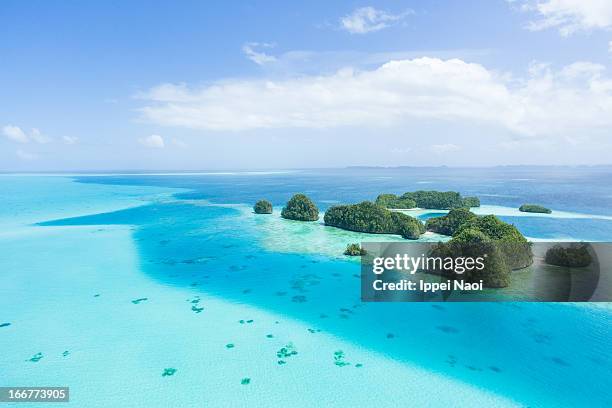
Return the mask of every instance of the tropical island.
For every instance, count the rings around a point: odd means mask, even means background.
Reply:
[[[287,203],[285,207],[282,209],[281,216],[286,219],[301,221],[317,221],[319,217],[319,212],[318,208],[309,197],[303,194],[295,194]]]
[[[375,204],[390,209],[411,209],[417,207],[416,201],[410,198],[404,198],[400,196],[393,194],[380,194],[376,199]]]
[[[592,262],[592,258],[589,252],[587,244],[582,243],[578,244],[574,243],[566,247],[560,245],[556,245],[546,251],[545,262],[549,265],[574,268],[575,267],[588,267]]]
[[[520,269],[528,266],[532,263],[533,259],[529,242],[523,235],[514,225],[504,222],[494,215],[477,216],[466,209],[455,209],[450,211],[447,215],[430,219],[426,223],[425,228],[430,231],[453,237],[450,242],[461,235],[464,239],[471,234],[464,235],[466,231],[476,231],[482,233],[486,237],[498,243],[507,257],[511,269]],[[480,240],[474,239],[477,243]]]
[[[471,212],[468,206],[481,205],[477,197],[463,197],[457,192],[419,191],[398,196],[391,194],[382,194],[378,196],[376,202],[366,201],[360,203],[331,206],[324,213],[324,225],[362,233],[399,235],[404,238],[415,240],[428,231],[452,237],[447,243],[440,242],[431,252],[437,256],[459,258],[485,256],[485,268],[481,270],[473,270],[462,275],[443,270],[428,270],[429,273],[438,274],[472,283],[482,280],[485,287],[501,288],[509,285],[511,272],[531,265],[533,261],[531,245],[515,226],[505,222],[493,215],[479,216]],[[301,221],[317,221],[319,214],[317,206],[305,194],[295,194],[287,203],[281,214],[283,218]],[[414,207],[415,205],[421,208],[450,209],[446,215],[429,219],[424,225],[420,220],[397,210],[403,207]],[[359,256],[365,254],[359,244],[348,244],[343,254],[349,256]]]
[[[426,230],[444,235],[451,236],[463,225],[475,219],[476,215],[466,208],[459,208],[449,211],[448,215],[427,219],[425,226]]]
[[[479,198],[474,196],[465,196],[467,197],[462,197],[462,207],[469,208],[471,208],[480,207],[481,203]]]
[[[449,210],[456,208],[461,208],[480,207],[480,202],[479,198],[470,196],[462,197],[460,193],[452,191],[441,192],[439,191],[426,191],[420,190],[413,192],[407,192],[400,196],[393,194],[380,194],[376,200],[376,204],[391,209],[410,209],[415,208]]]
[[[543,213],[548,214],[552,213],[552,210],[542,206],[534,204],[524,204],[519,207],[519,211],[523,212],[536,213]]]
[[[361,248],[360,244],[358,243],[351,243],[353,244],[348,244],[345,251],[344,250],[344,255],[351,256],[362,256],[366,254],[367,253],[365,249]]]
[[[494,215],[478,216],[464,208],[452,209],[446,216],[429,219],[424,227],[428,230],[453,237],[448,243],[440,243],[434,251],[437,256],[460,257],[473,257],[487,254],[484,269],[480,271],[476,270],[461,276],[461,279],[471,282],[483,281],[485,287],[504,287],[509,284],[511,271],[524,268],[532,264],[533,256],[531,245],[515,226],[502,221]],[[432,271],[447,275],[444,271],[437,271]]]
[[[352,231],[379,234],[396,234],[408,239],[418,239],[425,231],[424,225],[417,219],[402,213],[391,211],[379,205],[368,201],[365,201],[358,204],[346,205],[340,205],[331,207],[325,212],[324,219],[325,225],[336,227]]]
[[[258,201],[257,202],[254,206],[254,212],[257,214],[272,214],[273,209],[272,204],[268,201],[263,199]]]

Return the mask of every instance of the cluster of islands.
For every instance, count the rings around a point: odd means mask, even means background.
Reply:
[[[325,225],[351,231],[374,234],[387,234],[398,235],[406,239],[415,240],[427,231],[451,237],[448,242],[440,242],[433,250],[436,256],[453,257],[487,255],[486,268],[461,276],[462,280],[469,282],[483,281],[485,287],[501,288],[509,285],[511,272],[531,265],[533,261],[532,245],[514,225],[504,222],[494,215],[478,216],[470,208],[480,207],[480,198],[471,196],[462,196],[458,191],[422,191],[401,194],[381,194],[373,201],[331,206],[324,213],[323,220]],[[556,246],[548,252],[545,261],[551,265],[572,267],[589,265],[591,258],[585,245],[574,245],[569,247]],[[286,219],[304,222],[319,221],[319,209],[309,197],[303,194],[295,194],[282,209],[281,216]],[[412,209],[449,210],[446,215],[428,219],[424,222],[403,212]],[[254,206],[254,213],[259,214],[273,214],[272,202],[261,199]],[[552,210],[536,204],[524,204],[518,209],[522,212],[543,213],[550,214]],[[344,254],[348,256],[364,256],[366,252],[357,242],[347,245]],[[426,271],[454,278],[444,271]]]

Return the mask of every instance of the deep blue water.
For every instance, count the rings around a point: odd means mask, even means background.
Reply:
[[[326,209],[325,199],[346,202],[375,198],[381,192],[400,193],[417,190],[454,190],[466,195],[478,195],[482,203],[516,207],[526,202],[535,202],[560,210],[608,215],[612,215],[612,167],[596,167],[515,167],[477,168],[360,168],[309,170],[280,174],[258,175],[210,175],[150,176],[82,177],[81,182],[150,185],[188,188],[195,191],[182,196],[204,198],[218,202],[251,203],[263,195],[276,205],[284,204],[291,195],[297,191],[306,193],[318,202],[321,208]]]
[[[525,203],[536,203],[556,210],[612,217],[612,167],[500,167],[483,169],[451,168],[365,168],[301,171],[292,173],[263,175],[149,176],[81,177],[80,182],[127,185],[131,184],[187,188],[190,192],[176,195],[182,199],[205,199],[215,203],[240,203],[251,205],[260,198],[266,198],[276,206],[282,206],[296,191],[310,195],[322,211],[336,203],[350,203],[366,200],[374,200],[378,194],[385,192],[400,194],[407,191],[422,190],[458,191],[464,195],[474,195],[479,197],[483,205],[496,205],[516,208]],[[507,221],[516,224],[526,236],[545,238],[570,237],[582,240],[612,241],[612,220],[583,218],[577,219],[550,219],[539,217],[500,217]]]
[[[144,273],[164,285],[188,286],[238,302],[251,304],[305,321],[375,352],[471,383],[517,400],[526,406],[612,406],[611,316],[608,311],[554,304],[509,303],[491,304],[363,304],[359,302],[359,269],[356,264],[315,254],[279,252],[262,244],[256,217],[245,217],[237,208],[191,204],[189,200],[202,199],[221,204],[253,204],[257,199],[266,198],[280,206],[295,192],[309,194],[322,210],[336,203],[373,199],[381,192],[399,193],[420,189],[451,190],[480,197],[482,204],[515,207],[527,202],[542,204],[557,211],[612,216],[612,168],[532,168],[438,169],[363,169],[323,170],[263,175],[141,176],[81,177],[79,182],[125,185],[146,185],[187,188],[191,191],[175,195],[178,201],[164,202],[114,212],[54,221],[46,225],[100,225],[127,224],[136,226],[134,237]],[[562,235],[585,240],[612,241],[612,220],[591,218],[501,217],[516,224],[525,235],[541,238],[553,238]]]

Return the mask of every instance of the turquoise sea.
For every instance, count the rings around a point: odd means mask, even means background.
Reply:
[[[534,240],[612,241],[612,167],[500,167],[483,169],[419,168],[359,168],[328,170],[163,174],[0,175],[0,386],[70,386],[71,407],[473,407],[612,407],[612,308],[607,304],[509,303],[360,303],[359,264],[340,255],[348,242],[400,239],[343,231],[317,224],[281,220],[279,210],[291,195],[300,191],[312,197],[322,211],[332,204],[374,199],[381,192],[399,193],[420,189],[454,190],[481,198],[480,213],[495,213]],[[554,209],[552,215],[519,213],[515,208],[524,203],[538,203]],[[262,197],[276,205],[272,216],[253,215],[251,205]],[[425,211],[416,214],[423,219],[437,214]],[[439,236],[427,235],[422,239],[437,240]],[[20,403],[16,407],[41,405]]]

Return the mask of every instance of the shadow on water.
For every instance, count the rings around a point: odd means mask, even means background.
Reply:
[[[262,249],[256,227],[257,217],[244,217],[236,208],[171,202],[154,204],[108,213],[44,222],[40,226],[97,225],[132,225],[143,272],[163,284],[188,287],[197,292],[215,295],[232,302],[248,304],[299,320],[307,324],[315,335],[319,329],[400,361],[408,362],[484,388],[527,404],[545,401],[563,401],[564,405],[578,406],[589,400],[594,407],[611,400],[612,374],[609,347],[612,336],[608,313],[550,304],[512,303],[451,304],[360,303],[359,264],[312,255],[276,253]],[[323,350],[328,354],[334,350]]]

